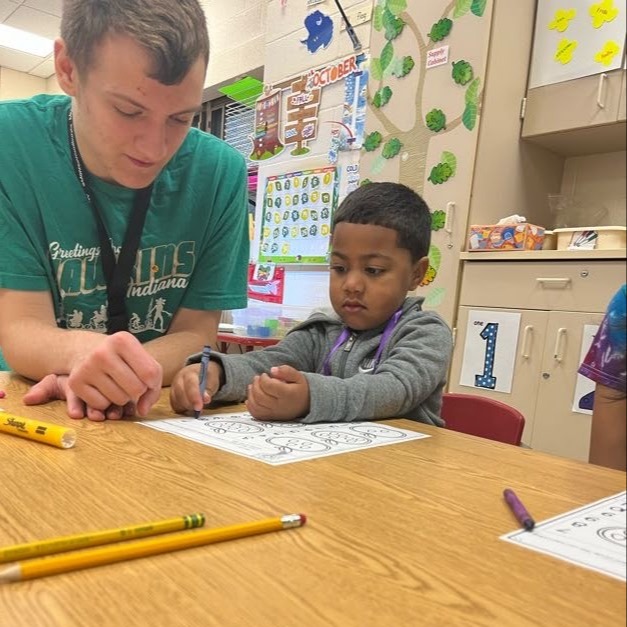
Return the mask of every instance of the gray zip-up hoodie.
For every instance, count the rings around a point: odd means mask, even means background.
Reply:
[[[225,382],[213,399],[220,401],[241,401],[245,399],[247,387],[256,375],[269,371],[272,366],[291,365],[306,375],[310,391],[310,411],[299,421],[305,423],[354,421],[401,417],[439,426],[444,424],[440,416],[441,400],[452,349],[452,335],[448,326],[437,313],[420,309],[424,298],[408,297],[404,302],[403,311],[382,352],[376,371],[372,373],[372,363],[381,340],[385,324],[375,329],[352,333],[348,340],[332,355],[329,363],[331,376],[323,374],[324,363],[345,326],[337,316],[315,313],[288,333],[277,345],[259,351],[230,355],[213,353],[211,358],[221,362],[225,375]],[[199,362],[200,355],[193,355],[187,363]]]

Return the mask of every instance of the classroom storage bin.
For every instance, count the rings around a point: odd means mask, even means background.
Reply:
[[[288,331],[301,322],[308,318],[312,311],[311,307],[283,305],[250,300],[247,309],[233,310],[232,314],[233,320],[233,332],[237,335],[252,337],[273,338],[280,338],[285,336]]]
[[[557,244],[557,236],[553,230],[545,230],[543,242],[542,246],[542,250],[556,250]]]
[[[554,231],[557,237],[557,250],[577,250],[581,249],[612,250],[626,249],[627,233],[627,228],[623,226],[599,226],[595,227],[559,228]]]
[[[527,223],[520,224],[492,225],[474,225],[470,226],[469,243],[469,251],[527,250],[542,250],[545,228]]]

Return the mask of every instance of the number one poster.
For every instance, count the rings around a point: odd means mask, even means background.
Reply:
[[[460,385],[506,393],[511,393],[521,314],[480,310],[471,310],[469,313],[460,380]]]
[[[315,168],[267,177],[264,190],[258,258],[260,262],[321,264],[327,262],[330,239],[331,221],[334,209],[337,203],[337,183],[336,168],[332,166]]]

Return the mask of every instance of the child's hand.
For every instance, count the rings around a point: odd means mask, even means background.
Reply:
[[[310,400],[309,386],[306,377],[299,371],[290,366],[285,365],[271,368],[270,375],[264,374],[255,377],[252,384],[248,386],[248,397],[246,403],[248,410],[252,416],[258,419],[284,421],[294,420],[302,417],[309,412]]]
[[[173,410],[178,413],[184,413],[188,411],[201,411],[205,405],[211,402],[212,396],[219,390],[222,371],[221,365],[217,362],[212,360],[208,363],[206,388],[201,397],[199,386],[199,380],[200,364],[192,364],[181,369],[175,376],[172,382],[170,390],[170,402]]]

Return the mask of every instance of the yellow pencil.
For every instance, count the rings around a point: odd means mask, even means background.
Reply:
[[[122,541],[204,526],[205,518],[203,514],[192,514],[160,521],[125,527],[60,537],[0,548],[0,563],[12,562],[59,553]]]
[[[153,555],[249,536],[302,526],[306,520],[306,516],[302,514],[291,514],[253,522],[212,529],[202,529],[197,531],[132,541],[114,545],[83,550],[62,555],[40,558],[13,563],[0,570],[0,584],[26,580]]]
[[[76,441],[76,433],[74,429],[64,427],[54,424],[43,422],[39,420],[33,420],[0,411],[0,431],[24,438],[41,442],[54,446],[65,449],[73,447]]]

